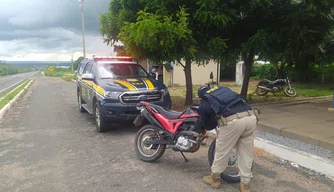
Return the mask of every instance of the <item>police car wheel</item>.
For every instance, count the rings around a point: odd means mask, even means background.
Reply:
[[[81,92],[79,90],[77,96],[78,101],[79,111],[82,113],[86,112],[85,108],[83,108],[82,104],[83,104],[81,96]]]
[[[97,103],[95,103],[94,116],[95,116],[96,130],[99,132],[104,132],[108,130],[108,126],[109,124],[107,120],[105,120],[105,119],[102,115],[100,108],[99,108]]]

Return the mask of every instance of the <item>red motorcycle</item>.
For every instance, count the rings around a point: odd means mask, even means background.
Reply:
[[[201,144],[203,144],[203,140],[208,137],[205,132],[205,129],[195,126],[200,115],[197,112],[198,106],[192,106],[182,112],[178,112],[167,110],[160,106],[142,101],[137,104],[137,109],[141,111],[141,114],[137,116],[134,122],[135,126],[142,126],[142,128],[136,133],[134,145],[137,156],[142,160],[146,162],[153,162],[159,159],[163,154],[167,146],[171,148],[172,150],[180,152],[185,160],[188,161],[183,152],[193,153],[199,150]],[[231,172],[236,172],[234,166],[236,165],[237,159],[235,150],[231,151],[228,165],[232,168],[232,171],[228,169],[221,174],[221,178],[229,182],[240,182],[240,175]],[[214,158],[215,146],[215,139],[209,147],[208,155],[209,165],[211,166]]]

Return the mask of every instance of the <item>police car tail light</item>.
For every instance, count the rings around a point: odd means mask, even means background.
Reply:
[[[112,98],[118,98],[121,93],[122,92],[116,92],[106,91],[105,93],[105,97]]]
[[[162,92],[164,96],[168,95],[169,92],[167,88],[166,89],[162,89],[161,92]]]

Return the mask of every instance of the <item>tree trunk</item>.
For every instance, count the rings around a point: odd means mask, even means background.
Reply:
[[[186,58],[184,70],[185,74],[186,84],[186,97],[185,104],[186,106],[194,104],[193,103],[193,89],[192,84],[191,67],[191,59]]]
[[[273,66],[275,70],[276,75],[275,76],[275,80],[279,78],[279,74],[278,63],[275,62],[274,64],[273,62]]]
[[[243,83],[241,91],[241,94],[239,94],[245,98],[247,98],[248,87],[251,74],[251,68],[253,63],[254,57],[255,53],[254,55],[254,51],[255,50],[251,49],[244,62],[245,64],[246,69],[245,72]]]
[[[283,69],[284,71],[285,61],[282,61],[281,65],[280,66],[279,73],[279,77],[277,78],[284,78],[284,73]]]

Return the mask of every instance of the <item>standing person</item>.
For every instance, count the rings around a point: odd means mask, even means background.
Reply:
[[[200,116],[200,120],[206,130],[211,130],[219,126],[217,133],[215,154],[213,163],[211,167],[211,174],[202,178],[204,182],[214,188],[220,188],[221,183],[220,180],[220,173],[224,171],[228,164],[229,154],[235,145],[237,147],[238,163],[241,178],[240,189],[243,192],[250,192],[249,182],[252,176],[253,152],[254,132],[257,126],[257,116],[246,101],[238,94],[226,87],[221,86],[210,89],[208,86],[203,86],[198,89],[198,95],[201,99],[198,111]]]

